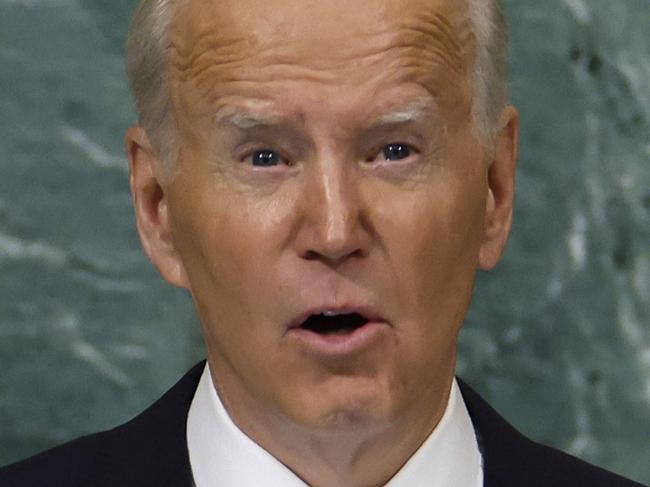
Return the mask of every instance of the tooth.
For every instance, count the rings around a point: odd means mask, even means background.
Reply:
[[[325,311],[321,313],[322,315],[330,317],[332,316],[336,316],[340,314],[342,314],[341,313],[333,311]]]

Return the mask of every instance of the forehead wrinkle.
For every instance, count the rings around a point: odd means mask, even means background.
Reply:
[[[456,39],[454,35],[454,27],[445,15],[439,12],[426,12],[391,26],[385,26],[378,32],[358,32],[352,35],[362,42],[347,42],[344,49],[332,49],[333,56],[305,56],[299,43],[293,42],[280,43],[262,42],[253,35],[236,37],[223,35],[217,30],[205,26],[196,33],[178,29],[174,31],[170,48],[174,66],[183,79],[198,79],[202,74],[215,68],[224,70],[233,69],[248,64],[258,67],[295,68],[305,67],[315,71],[336,70],[353,58],[367,58],[393,51],[408,53],[409,49],[417,49],[419,57],[423,56],[442,63],[456,72],[462,71],[464,66],[463,57],[468,38],[469,27],[465,21]],[[340,52],[345,54],[343,58],[333,59]],[[361,45],[363,49],[354,49],[354,44]],[[307,51],[310,46],[303,46]]]
[[[215,64],[209,66],[192,76],[194,83],[198,86],[220,82],[255,83],[268,83],[290,81],[333,82],[336,78],[336,73],[327,68],[318,68],[299,64],[281,63],[260,64],[251,66],[243,63],[230,62]]]
[[[232,44],[222,47],[217,39],[205,44],[206,50],[200,52],[201,46],[194,47],[192,56],[175,46],[171,49],[174,55],[173,65],[180,81],[192,81],[196,87],[207,92],[213,89],[215,84],[236,83],[250,83],[261,82],[268,83],[291,80],[322,82],[332,82],[336,76],[332,69],[340,69],[340,64],[336,66],[322,65],[317,62],[302,65],[297,55],[287,52],[277,52],[276,46],[263,46],[252,41],[240,40],[233,40]]]
[[[346,49],[330,49],[321,55],[308,55],[312,46],[297,43],[295,38],[290,42],[263,42],[254,35],[237,37],[232,33],[223,36],[219,30],[204,24],[189,32],[176,31],[171,46],[177,77],[176,81],[191,81],[196,89],[192,98],[204,108],[195,105],[194,109],[203,112],[206,104],[213,103],[226,93],[247,90],[263,92],[285,82],[295,83],[310,82],[333,84],[338,82],[358,84],[354,73],[364,66],[372,66],[373,72],[364,74],[369,83],[368,74],[374,79],[372,85],[414,82],[421,85],[434,97],[438,97],[441,84],[457,85],[467,66],[463,59],[472,36],[468,19],[443,15],[440,11],[424,11],[408,18],[352,33],[345,43],[336,38],[331,41],[343,45]]]
[[[224,37],[215,32],[207,31],[198,35],[198,38],[187,39],[184,33],[177,32],[171,35],[171,42],[168,48],[171,65],[179,75],[181,79],[186,80],[199,77],[205,71],[216,65],[227,65],[240,63],[246,60],[246,52],[252,42],[246,38]]]
[[[315,62],[306,65],[296,62],[292,63],[286,57],[277,55],[270,59],[259,59],[256,65],[229,60],[225,60],[194,68],[182,78],[186,80],[190,78],[196,87],[208,93],[216,89],[216,85],[235,84],[242,86],[263,83],[268,87],[276,83],[289,82],[311,82],[325,84],[335,83],[339,80],[349,81],[354,75],[354,71],[365,65],[378,67],[377,73],[373,76],[378,78],[427,79],[426,83],[432,92],[440,64],[446,64],[444,51],[436,48],[422,49],[409,44],[402,45],[381,46],[364,53],[364,59],[356,58],[354,63],[343,61],[333,63]],[[458,66],[453,71],[458,72],[462,68]]]
[[[465,18],[455,26],[446,16],[439,12],[430,12],[401,23],[397,29],[395,47],[406,47],[411,46],[419,49],[420,53],[428,55],[433,59],[438,60],[458,74],[463,72],[467,66],[466,59],[472,38],[469,20]]]

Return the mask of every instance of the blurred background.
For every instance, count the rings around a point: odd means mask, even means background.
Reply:
[[[514,231],[504,259],[496,270],[479,276],[475,298],[462,335],[459,374],[482,393],[504,415],[527,435],[644,483],[650,483],[650,33],[650,3],[646,0],[510,0],[505,3],[511,27],[511,92],[523,118]],[[143,255],[135,232],[122,145],[123,131],[135,120],[122,66],[122,44],[135,0],[0,0],[0,466],[86,433],[108,428],[127,420],[150,404],[205,353],[188,295],[164,284]]]

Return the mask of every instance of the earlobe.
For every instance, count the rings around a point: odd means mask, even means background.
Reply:
[[[136,126],[128,130],[125,137],[126,152],[128,157],[130,174],[129,179],[136,219],[137,228],[144,251],[165,280],[176,286],[187,288],[188,284],[182,261],[174,245],[173,234],[171,228],[167,197],[160,176],[161,171],[159,159],[149,141],[144,129]]]
[[[515,173],[518,148],[519,122],[518,113],[514,107],[508,106],[502,111],[499,122],[500,130],[495,139],[493,158],[487,170],[487,185],[488,185],[485,217],[484,236],[479,255],[479,264],[482,269],[489,270],[497,264],[505,248],[512,222],[514,195]]]

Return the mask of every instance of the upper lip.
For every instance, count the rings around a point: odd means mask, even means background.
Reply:
[[[300,327],[310,316],[328,312],[333,312],[339,314],[345,314],[356,313],[361,315],[369,321],[373,322],[380,321],[386,321],[372,306],[364,305],[354,305],[334,306],[323,305],[312,307],[301,313],[289,322],[287,329],[292,329]]]

